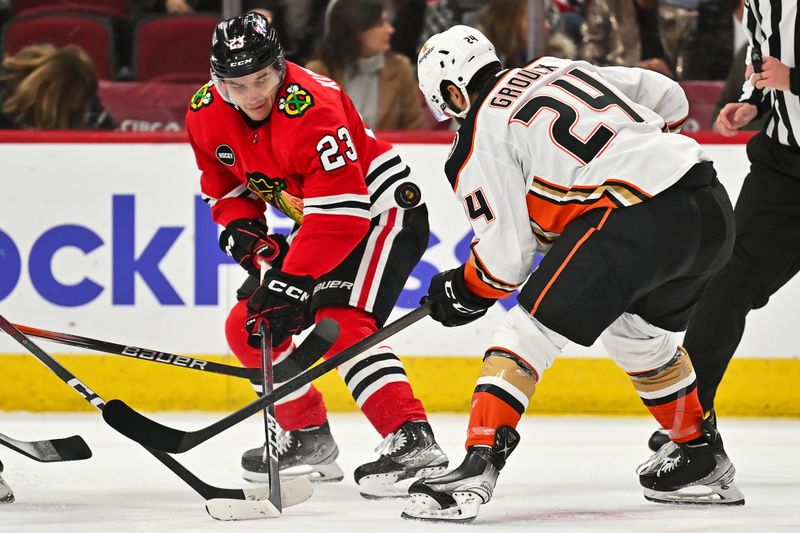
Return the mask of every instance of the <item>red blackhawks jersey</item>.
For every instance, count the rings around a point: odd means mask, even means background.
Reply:
[[[462,200],[475,234],[464,278],[473,293],[492,298],[507,296],[530,276],[535,253],[545,253],[570,222],[590,210],[600,208],[624,208],[647,200],[675,183],[695,164],[709,159],[698,144],[686,136],[671,134],[685,121],[689,105],[679,84],[655,72],[627,67],[597,67],[586,62],[544,57],[522,68],[508,70],[499,74],[475,101],[459,131],[444,170],[458,197]]]
[[[223,227],[236,218],[263,218],[268,202],[301,225],[282,267],[288,273],[318,277],[339,264],[366,234],[371,219],[404,201],[406,208],[419,201],[417,186],[409,188],[410,170],[392,145],[377,138],[365,124],[349,98],[335,82],[287,61],[285,78],[278,90],[271,114],[265,121],[254,123],[223,98],[210,81],[193,96],[186,117],[186,126],[201,174],[201,193],[210,206],[213,219]]]

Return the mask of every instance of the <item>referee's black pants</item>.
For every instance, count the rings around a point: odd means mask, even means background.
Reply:
[[[735,206],[736,237],[733,253],[729,261],[710,282],[689,323],[684,342],[695,369],[700,401],[705,411],[713,407],[716,392],[725,371],[743,335],[747,313],[765,306],[771,296],[800,270],[800,153],[773,141],[762,131],[748,142],[747,151],[751,166]]]

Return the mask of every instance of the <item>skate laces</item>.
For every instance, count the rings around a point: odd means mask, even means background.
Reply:
[[[390,433],[374,450],[380,455],[385,455],[389,456],[396,452],[404,447],[408,440],[406,432],[401,429],[396,432]]]
[[[662,446],[659,450],[637,469],[637,474],[654,474],[659,477],[662,473],[668,473],[675,469],[681,462],[681,454],[679,453],[673,456],[674,452],[679,451],[678,447],[674,442],[670,441]]]
[[[291,446],[293,437],[292,436],[291,431],[287,431],[280,428],[276,434],[276,445],[278,456],[284,454]]]

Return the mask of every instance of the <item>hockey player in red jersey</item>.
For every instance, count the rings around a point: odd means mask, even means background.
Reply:
[[[330,357],[378,329],[386,321],[412,270],[428,245],[427,211],[409,168],[391,145],[379,139],[365,125],[348,97],[336,83],[285,60],[276,32],[261,14],[250,13],[221,22],[214,31],[211,49],[212,80],[193,97],[186,118],[187,129],[201,175],[201,188],[216,223],[224,227],[220,240],[221,247],[250,274],[226,323],[226,336],[233,352],[245,367],[260,366],[259,323],[268,322],[276,361],[291,356],[293,336],[315,321],[330,317],[340,323],[341,335],[325,356]],[[367,497],[403,495],[414,476],[441,471],[447,466],[447,458],[436,443],[422,404],[415,398],[400,360],[385,345],[347,363],[338,369],[361,410],[385,440],[379,460],[360,466],[354,473],[361,493]],[[340,480],[343,475],[335,461],[339,451],[330,433],[323,398],[315,387],[308,385],[276,403],[276,417],[284,431],[277,440],[281,469],[312,471],[323,480]],[[268,233],[265,210],[269,203],[297,222],[289,241]],[[261,447],[243,453],[242,463],[247,480],[260,481],[267,475]],[[266,259],[272,266],[259,285],[257,260]]]
[[[464,461],[455,471],[417,481],[410,488],[411,502],[402,516],[416,519],[470,521],[491,497],[498,475],[519,440],[516,426],[544,372],[569,341],[588,346],[600,337],[609,353],[630,378],[644,404],[669,432],[672,441],[637,470],[646,498],[660,502],[742,504],[744,498],[732,482],[735,471],[722,446],[713,413],[705,418],[698,399],[694,371],[686,351],[678,345],[673,332],[683,331],[703,289],[731,254],[733,235],[732,207],[708,157],[694,140],[673,133],[687,116],[688,104],[680,87],[668,78],[646,70],[620,67],[597,67],[586,62],[543,57],[519,69],[502,70],[493,46],[480,32],[465,26],[457,26],[430,38],[420,51],[418,65],[419,85],[435,115],[455,117],[461,125],[444,170],[476,233],[466,265],[434,275],[425,299],[432,304],[432,317],[446,326],[460,326],[481,317],[493,303],[520,288],[518,304],[507,313],[489,342],[472,400]],[[545,256],[531,274],[535,254]]]

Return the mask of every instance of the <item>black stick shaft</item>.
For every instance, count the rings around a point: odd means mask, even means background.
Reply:
[[[430,305],[426,303],[339,353],[282,384],[271,393],[267,394],[220,420],[198,431],[186,433],[178,451],[185,451],[205,441],[262,410],[266,406],[274,403],[316,379],[382,342],[388,338],[430,314]]]
[[[98,395],[52,357],[29,339],[10,322],[0,314],[0,328],[16,340],[63,381],[88,402],[102,412],[106,402]],[[144,446],[147,451],[207,500],[215,498],[226,498],[241,499],[245,498],[243,491],[239,489],[223,489],[206,484],[167,453]]]
[[[278,511],[282,511],[282,505],[280,487],[280,477],[277,444],[277,423],[274,404],[270,404],[264,408],[265,440],[265,459],[268,465],[269,484],[270,490],[269,499]],[[274,384],[273,375],[273,360],[272,337],[270,329],[263,322],[260,327],[261,337],[260,341],[261,355],[262,385],[262,397],[272,392]]]
[[[127,345],[86,337],[15,324],[16,328],[26,335],[44,339],[66,345],[107,353],[124,356],[139,360],[160,363],[182,368],[187,368],[199,371],[208,372],[253,380],[260,380],[260,373],[258,369],[237,367],[176,354]]]

